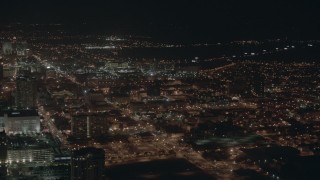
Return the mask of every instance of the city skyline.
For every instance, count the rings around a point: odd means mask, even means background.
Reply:
[[[251,1],[222,0],[202,1],[111,1],[13,0],[0,3],[0,180],[19,179],[96,180],[141,179],[193,179],[197,180],[272,179],[280,180],[301,179],[320,179],[320,18],[319,3],[312,1]]]

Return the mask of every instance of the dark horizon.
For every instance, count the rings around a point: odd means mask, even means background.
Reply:
[[[73,28],[86,23],[90,32],[108,31],[112,32],[129,33],[144,35],[149,35],[161,38],[186,39],[186,38],[212,41],[250,39],[280,38],[301,39],[319,39],[320,25],[320,20],[319,3],[312,1],[263,1],[256,2],[251,0],[243,2],[233,0],[205,1],[190,1],[186,2],[182,1],[177,1],[169,3],[166,1],[138,1],[134,2],[116,1],[73,1],[64,2],[59,0],[55,1],[29,1],[15,0],[8,2],[3,2],[0,8],[0,23],[10,23],[14,22],[29,23],[61,23]]]

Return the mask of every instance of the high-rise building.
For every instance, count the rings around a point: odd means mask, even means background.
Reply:
[[[72,153],[71,164],[71,180],[103,180],[104,176],[105,152],[103,149],[93,148],[89,147],[91,148],[85,148],[73,151]]]
[[[264,76],[260,74],[257,74],[253,76],[252,81],[252,90],[255,95],[259,97],[263,97],[264,95],[265,79],[265,77]]]
[[[4,75],[3,70],[3,66],[4,65],[0,64],[0,80],[2,80]]]
[[[87,114],[73,115],[71,119],[71,131],[73,136],[75,137],[84,139],[89,138],[93,138],[101,136],[107,134],[109,129],[109,126],[106,114],[104,113],[99,113],[95,114]]]
[[[244,96],[248,94],[249,94],[250,90],[250,82],[249,82],[247,77],[245,76],[235,76],[231,82],[230,81],[229,88],[229,95],[236,96]]]
[[[147,86],[147,95],[153,97],[160,96],[161,94],[161,82],[159,80],[155,80],[154,82]]]
[[[0,132],[0,179],[5,179],[7,174],[6,159],[7,161],[7,139],[5,131],[3,130],[4,131]]]
[[[15,75],[16,71],[16,68],[14,67],[4,67],[3,70],[3,77],[6,78],[11,78]]]
[[[16,43],[15,46],[16,54],[19,56],[26,56],[27,54],[27,50],[28,44],[25,42],[18,42],[20,43]]]
[[[20,109],[31,109],[35,107],[36,105],[36,97],[37,93],[36,84],[35,78],[27,76],[18,76],[16,79],[16,86],[15,103],[16,107]]]
[[[11,42],[6,42],[2,44],[2,48],[4,56],[5,55],[11,55],[13,52],[13,47]]]
[[[7,111],[0,115],[0,123],[4,123],[4,128],[8,134],[22,134],[22,133],[26,134],[35,133],[39,133],[40,131],[40,118],[38,113],[34,110],[21,110],[17,111]]]
[[[14,55],[23,56],[27,55],[28,50],[28,46],[27,42],[18,42],[14,41],[17,39],[13,39],[13,41],[11,42],[4,42],[2,45],[3,54],[6,55]]]
[[[41,145],[33,144],[33,147],[32,145],[26,146],[26,147],[22,145],[15,147],[9,147],[7,156],[7,161],[10,163],[20,163],[18,162],[27,163],[31,163],[29,162],[38,163],[48,163],[52,162],[54,155],[53,149],[52,148],[45,145]]]

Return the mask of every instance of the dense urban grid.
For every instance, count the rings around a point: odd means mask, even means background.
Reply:
[[[206,179],[291,179],[305,177],[312,179],[319,179],[320,127],[320,72],[319,53],[320,41],[302,41],[283,39],[252,40],[209,43],[188,43],[161,41],[145,36],[78,33],[65,31],[62,24],[11,24],[2,27],[0,31],[0,40],[2,44],[0,74],[1,83],[0,105],[1,109],[0,118],[1,127],[0,138],[0,179],[169,179],[173,178]]]

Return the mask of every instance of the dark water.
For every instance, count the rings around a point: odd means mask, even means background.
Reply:
[[[286,46],[283,44],[270,44],[266,45],[250,45],[246,46],[234,45],[217,45],[194,47],[185,47],[163,48],[125,48],[119,52],[119,56],[124,57],[136,58],[175,59],[194,59],[196,56],[200,59],[217,58],[224,57],[228,57],[230,58],[235,55],[237,57],[231,59],[238,60],[249,60],[266,61],[289,62],[320,62],[320,45],[313,45],[313,47],[308,47],[307,44],[303,45],[295,45],[295,48],[284,51],[276,51],[275,48],[278,47],[283,49]],[[244,53],[255,53],[255,56],[247,56],[243,57]],[[262,53],[265,48],[269,53],[265,54]]]
[[[192,58],[196,57],[203,58],[218,57],[222,56],[227,53],[226,52],[231,50],[215,46],[210,46],[212,47],[195,47],[163,48],[132,48],[124,49],[118,54],[121,56],[127,57],[144,58],[172,58],[179,59]]]

